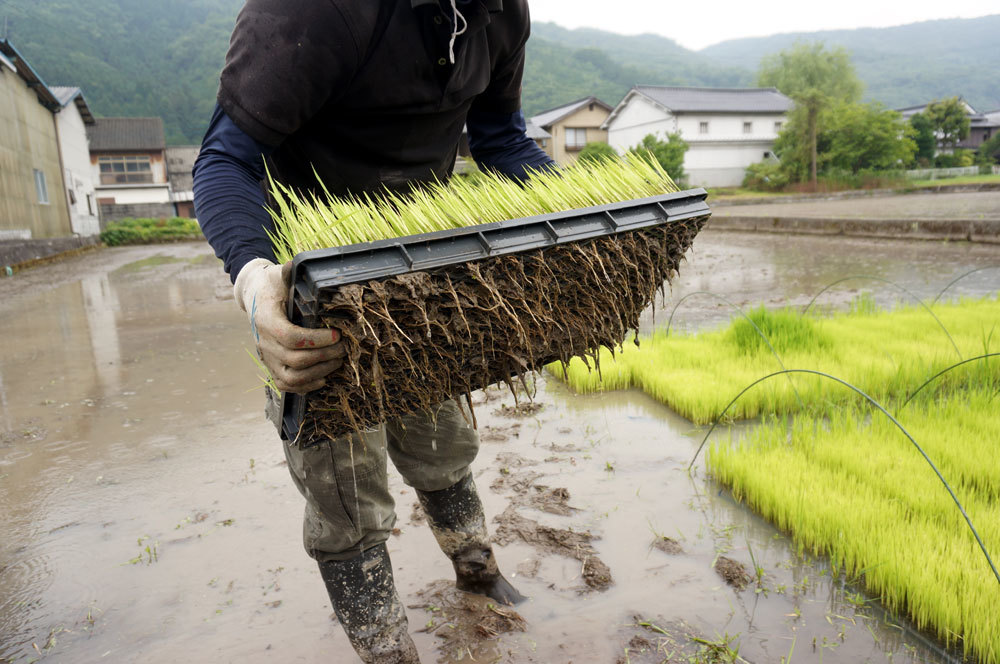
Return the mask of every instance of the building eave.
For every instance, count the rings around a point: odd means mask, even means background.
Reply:
[[[61,104],[49,88],[11,43],[6,40],[0,40],[0,52],[9,60],[9,64],[13,64],[18,74],[35,93],[41,105],[51,112],[56,114],[61,108]]]
[[[637,86],[633,86],[625,96],[611,112],[600,128],[603,130],[608,130],[611,123],[627,105],[634,96],[640,96],[652,105],[670,116],[674,114],[672,110],[642,92]]]
[[[595,103],[601,106],[606,110],[611,111],[612,107],[595,96],[590,96],[578,99],[534,115],[531,119],[534,124],[539,127],[546,130],[577,112],[579,112],[584,105],[591,103]],[[550,120],[544,124],[534,122],[535,119],[560,108],[567,108],[566,112]]]

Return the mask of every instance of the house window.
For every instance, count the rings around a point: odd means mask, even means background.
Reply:
[[[746,134],[751,134],[753,130],[753,127],[752,122],[743,122],[743,133]]]
[[[102,185],[153,183],[150,158],[146,155],[123,155],[121,156],[102,156],[98,158]]]
[[[780,121],[776,121],[774,124],[774,131],[776,134],[780,132],[782,128],[782,124],[784,124]]]
[[[586,128],[566,128],[566,149],[582,149],[586,144]]]
[[[94,215],[93,197],[91,194],[87,194],[86,197],[88,214],[92,216]]]
[[[709,134],[709,124],[706,120],[699,123],[699,134]]]
[[[39,204],[49,204],[46,179],[43,171],[37,169],[33,169],[35,185],[36,187],[36,193]]]

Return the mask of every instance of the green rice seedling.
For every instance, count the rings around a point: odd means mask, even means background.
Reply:
[[[793,350],[804,351],[825,349],[831,345],[830,339],[820,331],[814,319],[800,316],[797,312],[790,309],[768,310],[761,306],[747,313],[745,318],[736,318],[727,331],[727,340],[735,345],[742,353],[750,355],[767,350],[765,340],[760,333],[770,340],[775,351],[781,354]]]
[[[319,192],[307,194],[270,180],[274,205],[270,211],[276,225],[272,239],[279,261],[288,261],[300,252],[506,220],[641,198],[677,191],[677,186],[655,160],[631,155],[624,158],[589,162],[555,172],[537,171],[524,185],[502,176],[484,175],[474,178],[454,178],[446,183],[434,182],[414,189],[406,195],[387,192],[377,196],[365,194],[341,197],[333,196],[319,183]]]
[[[862,578],[867,588],[892,610],[905,611],[921,629],[930,630],[948,645],[960,644],[968,656],[989,664],[1000,662],[1000,622],[996,617],[1000,588],[958,510],[927,463],[887,418],[870,418],[866,408],[840,407],[794,418],[772,418],[741,440],[716,443],[709,450],[708,463],[712,474],[744,502],[790,534],[801,550],[830,557],[833,565]],[[973,387],[952,392],[947,399],[926,400],[909,406],[902,422],[953,486],[989,550],[1000,551],[1000,455],[996,455],[996,441],[1000,440],[997,394],[992,388]]]
[[[497,382],[512,384],[553,359],[596,354],[601,346],[617,346],[638,325],[640,314],[674,275],[687,248],[709,216],[706,207],[700,215],[687,214],[639,229],[617,228],[616,232],[521,252],[499,252],[482,259],[321,289],[316,304],[316,323],[339,329],[345,344],[345,361],[327,387],[307,396],[297,431],[285,433],[305,444],[359,430],[392,417],[433,410],[440,403]],[[274,243],[278,260],[286,261],[305,251],[488,223],[658,196],[678,190],[655,160],[631,156],[575,166],[558,172],[538,171],[524,184],[497,175],[430,183],[400,195],[391,191],[335,198],[320,185],[317,192],[301,192],[273,182]]]
[[[752,327],[741,317],[727,329],[694,334],[658,333],[640,339],[640,346],[600,351],[600,371],[577,357],[566,366],[550,365],[550,372],[581,393],[639,388],[697,424],[712,423],[728,402],[746,386],[761,377],[783,368],[807,368],[837,375],[882,402],[900,399],[938,372],[956,362],[952,342],[921,305],[888,311],[852,311],[824,318],[808,317],[808,327],[793,327],[781,311],[760,318],[770,328],[769,342],[781,349],[780,362],[768,351],[750,353]],[[854,402],[855,397],[817,377],[796,375],[789,380],[773,381],[745,395],[730,412],[734,419],[746,419],[769,413],[791,413],[802,409],[796,391],[805,404]],[[948,326],[949,334],[965,358],[983,354],[984,332],[992,329],[1000,318],[1000,302],[995,296],[934,306],[937,317]],[[994,377],[1000,364],[971,363],[942,376],[941,388],[964,381],[971,372]]]

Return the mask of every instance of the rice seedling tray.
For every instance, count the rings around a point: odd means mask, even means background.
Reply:
[[[624,291],[616,293],[612,301],[636,299],[628,314],[616,310],[613,322],[603,311],[592,311],[594,328],[612,328],[620,344],[628,327],[672,274],[694,237],[710,216],[706,190],[700,188],[622,202],[340,247],[302,252],[294,257],[287,315],[293,323],[306,327],[338,326],[331,297],[360,302],[364,294],[378,293],[385,315],[391,326],[378,335],[368,322],[342,328],[354,372],[334,379],[349,379],[362,392],[340,402],[350,412],[350,426],[343,422],[333,430],[311,421],[305,438],[303,424],[309,417],[309,402],[319,396],[284,393],[274,419],[282,438],[308,445],[333,436],[366,428],[407,411],[408,398],[387,381],[390,375],[376,367],[374,375],[358,376],[357,364],[386,361],[429,367],[422,377],[431,380],[444,398],[465,394],[557,360],[584,353],[585,339],[564,338],[558,317],[549,320],[544,343],[533,356],[531,347],[510,353],[504,369],[486,368],[485,358],[453,358],[436,349],[430,355],[411,356],[413,337],[434,334],[451,341],[461,324],[449,330],[430,321],[419,296],[427,291],[427,278],[440,280],[455,301],[448,317],[454,322],[461,316],[467,332],[473,332],[462,311],[468,312],[477,298],[455,287],[460,282],[475,282],[495,295],[497,308],[508,306],[479,267],[485,260],[506,257],[503,277],[521,276],[530,282],[542,270],[549,286],[532,295],[535,306],[508,311],[503,320],[513,319],[517,335],[526,336],[529,325],[520,325],[518,318],[544,319],[549,289],[559,289],[558,297],[576,301],[572,288]],[[396,323],[391,314],[383,284],[395,277],[401,278],[423,320]],[[624,238],[658,230],[655,250],[643,245],[642,256],[655,252],[658,270],[648,269],[619,248]],[[546,268],[546,258],[562,256],[562,263],[586,263],[588,285],[567,283]],[[369,407],[366,418],[354,418],[359,404],[377,400],[378,417]],[[435,361],[447,359],[452,377],[441,379],[433,367]],[[610,344],[606,333],[589,341],[602,345]],[[384,409],[394,399],[403,410]],[[634,289],[643,291],[632,298],[627,295]],[[621,271],[623,261],[632,272]],[[595,241],[617,243],[598,246]]]

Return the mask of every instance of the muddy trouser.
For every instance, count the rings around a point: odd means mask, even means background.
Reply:
[[[434,416],[426,415],[406,416],[359,435],[352,434],[303,449],[293,444],[284,445],[287,462],[294,482],[306,499],[303,539],[307,553],[320,562],[346,560],[387,540],[395,524],[395,504],[387,485],[387,454],[407,484],[420,491],[437,491],[450,487],[467,475],[478,450],[479,440],[467,408],[464,416],[455,400],[440,405]]]

